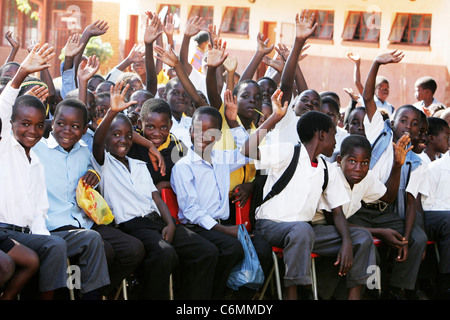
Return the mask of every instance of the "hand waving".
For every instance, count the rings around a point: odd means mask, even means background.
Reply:
[[[179,61],[179,60],[175,53],[170,45],[167,45],[167,49],[165,50],[161,47],[157,45],[154,46],[154,51],[157,53],[156,58],[160,60],[167,65],[171,67],[175,67],[175,66]]]
[[[29,74],[36,72],[41,71],[51,66],[48,62],[55,56],[54,47],[46,43],[41,46],[40,43],[33,47],[33,48],[22,63],[20,68]]]
[[[90,37],[99,36],[105,34],[109,28],[108,24],[109,23],[103,20],[97,20],[86,28],[85,30],[88,34]]]
[[[224,94],[225,115],[227,120],[232,121],[236,121],[237,117],[238,110],[237,105],[237,97],[233,96],[232,92],[228,89],[227,89]]]
[[[301,15],[297,14],[295,19],[296,29],[296,38],[299,39],[306,39],[310,37],[314,32],[318,26],[317,22],[313,24],[315,16],[315,13],[310,14],[308,10],[302,10]]]
[[[269,47],[267,46],[268,42],[270,40],[268,37],[265,41],[264,38],[264,34],[263,34],[259,32],[257,36],[257,51],[262,54],[265,55],[269,54],[274,49],[274,45],[272,45]]]
[[[14,37],[12,31],[7,31],[5,34],[5,36],[6,40],[10,43],[11,47],[16,48],[14,49],[19,49],[20,47],[20,42],[17,37]]]
[[[203,29],[203,26],[205,22],[205,19],[201,17],[195,16],[196,17],[191,17],[188,21],[187,25],[186,23],[184,34],[189,37],[195,36],[198,33]]]
[[[284,105],[282,104],[282,100],[283,92],[279,89],[277,89],[274,93],[271,98],[272,106],[272,111],[273,109],[272,115],[277,117],[278,120],[282,119],[285,115],[288,109],[288,101],[285,101]]]
[[[94,55],[89,57],[87,61],[82,61],[77,72],[77,74],[80,80],[86,82],[99,70],[100,66],[99,58]]]
[[[152,44],[163,32],[161,19],[160,21],[159,16],[154,13],[148,11],[144,13],[147,15],[146,27],[144,35],[144,40],[145,44]]]
[[[122,111],[126,109],[130,106],[137,103],[137,101],[129,101],[127,104],[124,100],[127,90],[128,92],[129,84],[127,84],[123,89],[124,82],[120,81],[110,88],[110,110],[117,113]]]
[[[409,135],[405,134],[399,139],[398,139],[397,143],[393,143],[394,149],[394,164],[399,167],[401,167],[404,163],[408,152],[413,149],[414,146],[410,146],[408,149],[407,147],[411,140]]]
[[[226,48],[226,44],[225,40],[222,44],[222,38],[218,38],[214,40],[214,45],[209,44],[208,47],[209,48],[207,56],[207,63],[208,67],[216,67],[216,68],[223,64],[229,53],[225,53]]]
[[[404,54],[402,51],[395,50],[391,52],[378,55],[375,60],[378,64],[382,64],[397,63],[401,61],[405,55]]]

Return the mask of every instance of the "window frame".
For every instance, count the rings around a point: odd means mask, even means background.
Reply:
[[[162,4],[158,4],[158,9],[157,14],[159,15],[163,8],[166,6],[168,7],[168,10],[163,22],[163,24],[165,24],[167,17],[168,14],[171,13],[173,14],[177,12],[178,10],[178,16],[181,20],[181,7],[179,4],[175,4],[161,3]],[[176,26],[174,26],[174,32],[179,32],[180,28],[180,25]],[[172,7],[174,7],[176,8],[175,12],[173,12],[171,11]]]
[[[372,29],[367,26],[364,22],[364,15],[370,12],[358,11],[349,11],[346,18],[342,34],[341,36],[344,41],[358,41],[372,43],[379,43],[381,25],[379,25],[374,29],[378,30],[376,39],[367,39],[369,34]],[[349,24],[349,21],[352,15],[353,14],[359,14],[358,21],[356,24]],[[344,37],[348,26],[355,26],[351,37]],[[379,15],[379,21],[381,21],[381,12],[374,12],[370,15],[377,14]],[[365,33],[363,37],[361,37],[361,32],[364,28],[366,29]],[[358,38],[355,38],[355,34],[358,30],[360,34]]]
[[[326,14],[325,22],[323,23],[318,23],[318,27],[314,33],[310,38],[313,39],[319,39],[332,40],[334,35],[334,10],[312,10],[315,14],[315,18],[314,23],[318,22],[319,14],[319,12],[325,12]],[[331,25],[331,35],[329,36],[323,36],[322,34],[326,27]],[[330,12],[333,16],[333,21],[332,23],[328,22],[329,20]],[[316,34],[319,29],[319,28],[321,24],[322,26],[320,34]]]
[[[206,16],[197,15],[200,17],[205,18],[205,24],[206,28],[209,24],[214,24],[214,6],[194,5],[192,5],[189,12],[188,19],[194,17],[193,12],[193,10],[198,8],[201,13],[203,13],[203,9],[208,7],[207,12],[207,16],[205,17]],[[210,17],[209,15],[210,13]]]
[[[395,44],[410,45],[429,46],[431,37],[431,28],[432,14],[416,13],[396,13],[395,19],[394,19],[388,39],[390,43]],[[417,28],[412,28],[411,25],[412,16],[421,16],[421,19]],[[418,41],[417,38],[420,32],[424,31],[428,31],[428,36],[426,41]],[[398,19],[405,15],[407,16],[406,21],[399,27],[396,26]],[[398,30],[398,29],[402,30],[401,35],[399,39],[391,39],[394,35],[394,31]],[[430,27],[423,27],[426,17],[430,17]],[[410,40],[412,30],[416,31],[414,39],[411,43]],[[405,37],[405,32],[407,32],[406,41],[404,41]]]
[[[222,16],[222,19],[219,30],[220,34],[233,35],[249,36],[250,22],[250,8],[248,7],[238,7],[226,6],[224,12]],[[244,11],[240,20],[235,26],[236,31],[230,31],[231,24],[234,18],[236,17],[238,8],[239,9],[244,9]],[[223,26],[226,20],[228,20],[228,19],[225,18],[227,15],[228,10],[234,10],[232,17],[229,20],[229,26],[228,26],[227,30],[223,30]],[[236,30],[241,26],[241,24],[247,22],[247,26],[246,31],[242,32]],[[248,17],[246,20],[245,17],[248,13]]]

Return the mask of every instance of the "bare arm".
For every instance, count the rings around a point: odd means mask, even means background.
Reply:
[[[357,54],[355,54],[351,52],[347,52],[347,57],[355,63],[354,69],[353,80],[354,78],[354,83],[360,95],[361,94],[362,96],[364,88],[361,81],[360,66],[360,61],[361,63],[360,56]]]
[[[222,99],[218,90],[218,86],[216,74],[217,74],[217,70],[223,63],[227,57],[229,53],[225,53],[226,47],[226,42],[222,43],[222,39],[218,38],[215,41],[214,46],[209,45],[209,49],[207,59],[207,66],[208,66],[206,75],[207,91],[208,98],[211,106],[219,109],[222,104]]]
[[[268,37],[265,41],[263,33],[258,33],[257,38],[257,49],[249,64],[247,66],[241,76],[240,81],[246,80],[248,79],[252,79],[256,71],[264,57],[270,53],[274,49],[274,45],[269,46],[268,48],[267,44],[270,39]]]
[[[147,11],[147,24],[144,35],[145,51],[146,80],[147,81],[146,86],[147,90],[156,96],[157,88],[157,77],[154,58],[153,49],[153,44],[156,40],[162,33],[161,26],[161,22],[159,18],[156,14]]]
[[[13,32],[11,31],[7,31],[5,34],[5,36],[6,40],[10,43],[11,47],[11,50],[5,62],[6,63],[13,61],[14,61],[16,55],[20,47],[20,42],[17,37],[16,39],[13,35]]]

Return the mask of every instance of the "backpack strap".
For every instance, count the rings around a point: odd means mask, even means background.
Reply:
[[[294,146],[294,156],[286,170],[285,170],[280,178],[275,183],[272,187],[271,191],[268,193],[261,203],[261,205],[265,202],[281,192],[286,186],[289,182],[294,174],[295,170],[296,170],[300,153],[301,144],[300,143]]]
[[[325,169],[324,170],[324,182],[322,188],[322,192],[324,192],[327,187],[328,183],[329,176],[328,175],[328,167],[326,161],[323,157],[319,157],[322,159]]]

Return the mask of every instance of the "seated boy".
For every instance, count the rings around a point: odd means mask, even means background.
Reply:
[[[141,240],[145,249],[145,256],[137,274],[139,280],[143,286],[140,298],[147,299],[169,299],[169,282],[170,276],[179,263],[181,270],[181,278],[182,284],[179,297],[183,299],[209,299],[213,282],[212,271],[216,267],[217,257],[217,250],[205,240],[181,225],[175,223],[166,204],[162,200],[160,195],[153,183],[145,162],[127,157],[133,141],[133,132],[131,123],[125,115],[119,113],[131,105],[134,101],[125,103],[124,98],[129,85],[122,91],[123,83],[118,83],[111,94],[111,107],[95,132],[92,157],[91,161],[96,169],[101,173],[103,177],[100,183],[100,189],[115,216],[115,220],[121,230],[128,234]]]
[[[412,148],[405,149],[411,139],[407,136],[403,136],[397,143],[395,147],[395,164],[388,180],[384,186],[369,168],[371,153],[371,146],[368,140],[364,137],[360,135],[352,135],[345,138],[342,143],[340,153],[337,157],[337,162],[331,165],[336,166],[338,174],[344,185],[350,201],[342,206],[343,213],[348,219],[358,211],[361,207],[362,202],[370,203],[379,199],[387,203],[393,203],[397,196],[399,184],[401,168],[405,160],[406,155]],[[403,236],[387,223],[377,228],[366,228],[374,236],[383,240],[391,246],[396,247],[404,246],[408,243],[402,240]],[[319,292],[322,298],[324,298],[333,293],[333,283],[338,278],[328,270],[330,266],[321,266],[320,259],[317,266],[319,283]],[[313,223],[326,223],[329,210],[325,204],[320,204],[318,209],[324,210],[323,214],[319,211],[313,219]],[[401,226],[403,222],[401,218],[398,216],[396,220]],[[356,227],[360,226],[349,223],[350,226]],[[326,274],[320,274],[322,268]],[[326,291],[323,294],[321,288]]]
[[[394,205],[389,205],[380,200],[369,203],[363,203],[363,206],[348,222],[365,226],[379,226],[399,215],[403,220],[403,226],[399,226],[398,230],[408,242],[408,246],[404,246],[399,249],[390,279],[390,285],[383,293],[387,299],[404,299],[404,290],[407,290],[408,296],[413,297],[415,284],[422,256],[428,239],[422,229],[415,224],[416,209],[415,200],[420,186],[424,171],[420,158],[413,152],[408,152],[406,161],[402,167],[398,195]],[[373,99],[376,75],[380,66],[385,64],[396,63],[402,60],[403,56],[402,52],[393,51],[389,53],[377,55],[369,72],[363,94],[366,113],[364,120],[365,135],[372,145],[370,168],[382,183],[386,183],[390,175],[394,162],[394,150],[391,143],[396,143],[404,134],[409,135],[412,140],[418,140],[422,119],[421,113],[413,105],[406,105],[399,108],[395,113],[393,119],[384,121],[380,112],[377,108]]]
[[[336,265],[339,265],[338,274],[347,276],[349,290],[347,299],[360,299],[362,287],[367,279],[366,262],[375,263],[375,256],[372,238],[368,232],[359,228],[349,230],[341,206],[349,200],[342,183],[337,178],[337,174],[319,155],[331,156],[335,146],[335,126],[330,117],[318,111],[310,111],[300,117],[297,128],[301,143],[299,159],[293,177],[280,193],[270,198],[259,207],[256,214],[255,235],[262,235],[272,246],[284,248],[283,257],[286,268],[284,279],[284,299],[297,299],[297,286],[311,284],[310,270],[311,252],[326,256],[337,257]],[[284,143],[260,146],[257,150],[253,150],[265,135],[267,130],[271,130],[285,114],[288,108],[287,102],[281,107],[281,93],[278,89],[272,98],[273,113],[256,132],[250,136],[242,151],[246,156],[254,152],[253,157],[258,160],[255,164],[258,169],[268,169],[267,181],[264,187],[265,198],[274,184],[290,164],[294,151],[294,144]],[[335,226],[318,225],[310,226],[321,196],[331,209]],[[325,166],[329,167],[328,173],[329,179],[324,187]]]
[[[450,284],[449,247],[450,235],[448,231],[448,227],[450,223],[450,199],[448,194],[449,176],[449,140],[450,130],[448,125],[444,119],[429,117],[429,132],[427,146],[424,152],[429,158],[427,177],[428,187],[428,195],[422,194],[421,205],[423,212],[423,224],[429,240],[438,242],[440,259],[439,262],[439,272],[436,281],[437,285],[436,299],[449,299],[450,295]]]
[[[51,299],[55,290],[66,286],[67,255],[65,242],[58,237],[51,236],[45,225],[45,218],[48,207],[48,202],[45,185],[44,169],[35,153],[31,150],[44,134],[44,124],[46,116],[46,111],[44,106],[38,98],[28,95],[17,98],[21,84],[27,76],[48,67],[47,62],[54,57],[53,47],[45,44],[35,46],[22,63],[11,82],[9,82],[0,96],[0,117],[2,125],[1,129],[0,152],[0,232],[7,235],[12,239],[36,252],[39,257],[39,290],[43,299]]]
[[[154,169],[149,157],[148,149],[136,143],[133,144],[128,154],[129,157],[145,161],[152,177],[153,182],[159,191],[163,188],[170,187],[170,180],[172,168],[177,161],[187,153],[188,149],[184,143],[179,140],[174,134],[170,133],[172,122],[172,115],[170,107],[164,99],[154,98],[146,101],[143,106],[140,113],[140,121],[142,128],[141,135],[152,142],[155,147],[159,150],[164,159],[166,170],[163,176],[159,170]]]

